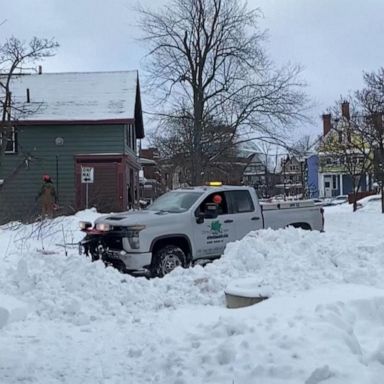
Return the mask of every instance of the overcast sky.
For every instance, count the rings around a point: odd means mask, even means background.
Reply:
[[[268,29],[269,39],[264,45],[271,59],[277,64],[283,64],[289,62],[303,65],[302,77],[308,84],[307,92],[316,104],[312,114],[317,124],[309,129],[312,134],[321,132],[322,126],[320,115],[341,96],[362,86],[362,71],[373,71],[384,65],[384,50],[382,46],[382,39],[384,35],[384,0],[248,0],[249,8],[260,8],[264,16],[260,21],[262,29]],[[124,70],[131,69],[142,70],[145,51],[140,42],[136,40],[139,32],[136,26],[137,14],[133,11],[135,0],[39,0],[1,0],[2,18],[5,22],[0,28],[2,41],[11,35],[24,39],[36,35],[40,37],[53,37],[61,44],[56,56],[43,62],[43,72]],[[154,8],[167,0],[142,0],[140,4],[149,4]],[[143,95],[144,109],[146,104],[145,99],[150,95]]]

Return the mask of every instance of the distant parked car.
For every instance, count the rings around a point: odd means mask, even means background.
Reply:
[[[330,205],[338,205],[343,204],[348,202],[348,195],[341,195],[337,196],[330,201]]]
[[[377,195],[371,195],[357,201],[357,209],[358,209],[372,205],[380,201],[381,201],[381,195],[379,194],[375,194]]]
[[[312,198],[311,200],[313,201],[315,205],[319,205],[322,206],[326,205],[326,204],[325,200],[318,198]]]
[[[325,198],[321,199],[322,201],[322,205],[325,206],[329,206],[333,204],[331,204],[332,198]]]

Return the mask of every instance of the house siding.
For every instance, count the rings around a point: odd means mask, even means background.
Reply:
[[[318,174],[319,166],[319,159],[317,155],[313,155],[308,157],[307,162],[307,167],[308,177],[307,184],[308,194],[310,198],[318,198],[319,196]]]
[[[17,133],[18,154],[3,155],[0,166],[0,178],[5,180],[0,192],[0,221],[4,222],[10,219],[22,219],[27,220],[36,216],[39,211],[39,203],[34,201],[40,189],[43,174],[47,174],[51,176],[58,193],[60,206],[67,212],[76,211],[75,164],[75,156],[82,154],[122,154],[128,151],[125,145],[125,124],[105,124],[99,125],[95,124],[67,125],[25,126],[18,126]],[[63,145],[56,145],[54,140],[59,137],[63,139]]]
[[[352,193],[353,191],[352,179],[350,175],[344,175],[342,176],[343,190],[339,193],[346,195]],[[363,191],[364,192],[369,190],[369,185],[368,187],[366,177],[363,177],[361,180],[359,187],[359,191]]]

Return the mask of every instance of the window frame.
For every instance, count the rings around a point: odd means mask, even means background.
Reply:
[[[5,132],[1,132],[0,135],[0,145],[3,150],[3,141],[4,133],[6,134],[6,138],[10,133],[10,135],[11,139],[7,138],[6,139],[7,142],[5,143],[4,148],[4,154],[16,154],[17,152],[17,135],[16,128],[15,126],[11,126],[11,128],[10,132],[7,132],[5,128]],[[6,149],[11,142],[12,149]]]
[[[249,190],[242,190],[238,190],[228,191],[229,200],[230,200],[233,213],[238,214],[254,212],[255,210],[255,206],[251,194]],[[235,194],[237,193],[242,193],[247,195],[248,200],[250,203],[250,209],[245,211],[239,211],[239,206],[238,208],[237,200]]]
[[[227,215],[233,213],[233,208],[231,199],[228,195],[227,191],[220,191],[216,192],[212,192],[207,196],[204,198],[195,211],[195,217],[198,217],[199,213],[200,212],[204,212],[204,207],[206,203],[212,202],[212,200],[213,196],[217,194],[221,196],[223,200],[222,210],[221,211],[218,207],[218,216],[222,216]]]
[[[126,144],[128,148],[134,152],[136,152],[137,147],[136,144],[136,139],[135,128],[134,124],[130,124],[132,123],[126,125]]]

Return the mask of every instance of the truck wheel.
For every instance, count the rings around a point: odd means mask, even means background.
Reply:
[[[186,257],[184,251],[179,247],[172,245],[168,245],[162,248],[161,248],[156,252],[153,271],[155,276],[162,277],[170,272],[176,268],[182,266],[183,268],[186,264]]]

